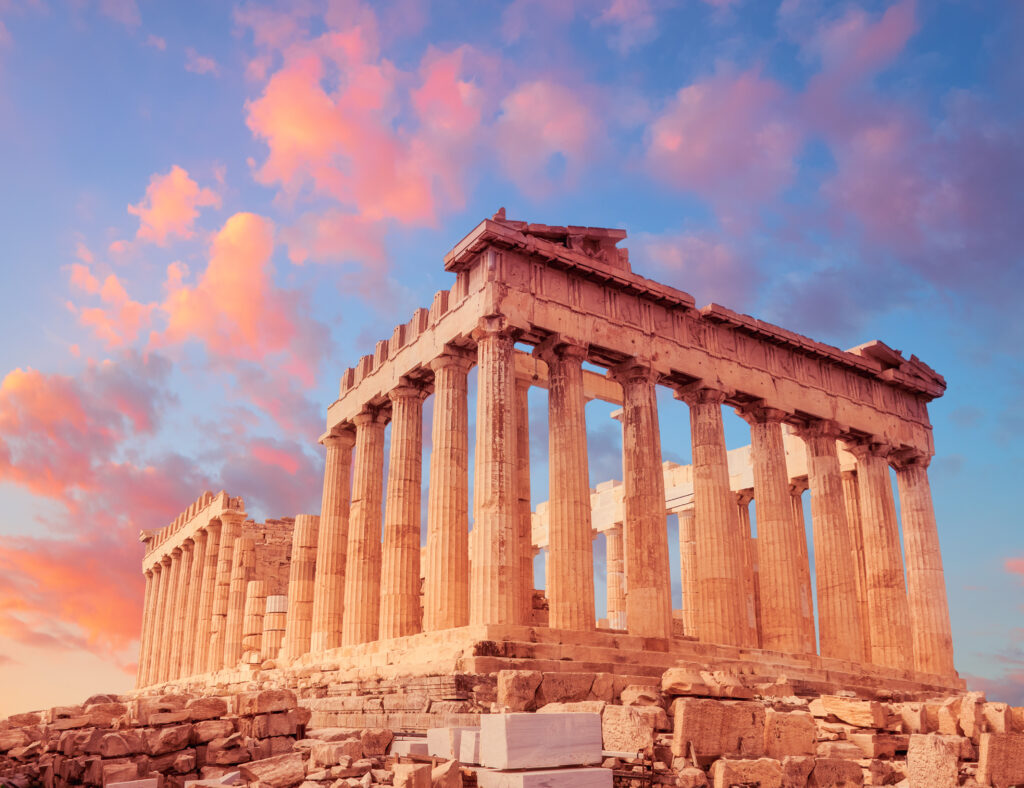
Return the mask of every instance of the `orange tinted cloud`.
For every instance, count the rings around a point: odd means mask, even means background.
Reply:
[[[101,286],[96,278],[79,264],[72,264],[71,283],[90,294],[98,294],[106,306],[81,308],[78,312],[81,325],[91,328],[97,337],[110,349],[120,348],[134,343],[144,329],[148,328],[156,305],[152,303],[146,304],[131,299],[121,282],[115,275],[108,275]]]
[[[193,233],[193,225],[199,214],[198,207],[220,207],[221,201],[219,195],[207,188],[201,188],[182,167],[174,165],[167,174],[154,174],[151,178],[144,197],[138,204],[128,206],[128,212],[139,217],[140,225],[136,235],[137,239],[165,245],[171,235],[189,239]]]

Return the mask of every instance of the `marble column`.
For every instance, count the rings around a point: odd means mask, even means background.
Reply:
[[[154,580],[154,573],[152,569],[145,569],[144,573],[145,579],[145,587],[142,622],[140,632],[139,660],[135,688],[145,687],[146,677],[146,662],[151,643],[151,633],[153,610],[156,594],[156,584]]]
[[[853,555],[859,614],[861,626],[861,643],[859,660],[866,663],[871,661],[870,632],[870,622],[867,595],[863,530],[860,515],[858,485],[856,471],[842,471],[842,478],[844,503],[846,508],[850,539]]]
[[[209,647],[212,630],[213,607],[220,547],[220,538],[222,527],[220,521],[212,521],[204,529],[207,534],[200,591],[195,642],[191,674],[201,674],[208,671]]]
[[[624,558],[627,575],[626,616],[629,634],[646,637],[669,638],[672,634],[671,580],[668,553],[667,523],[656,389],[659,374],[647,363],[632,358],[609,371],[609,376],[623,387],[623,404]]]
[[[202,593],[202,581],[206,556],[207,531],[199,528],[193,535],[193,548],[192,565],[188,587],[188,592],[184,607],[184,626],[182,634],[182,649],[179,676],[188,676],[193,674],[194,655],[196,644],[196,638],[200,600]]]
[[[255,545],[252,537],[242,536],[236,540],[233,553],[227,613],[225,621],[225,648],[223,658],[223,668],[234,668],[242,657],[242,643],[247,585],[255,570]]]
[[[326,453],[321,514],[316,561],[312,618],[311,652],[319,652],[341,646],[349,520],[352,453],[356,434],[350,429],[343,429],[324,438]]]
[[[534,583],[533,558],[530,461],[529,415],[528,393],[531,381],[517,377],[515,382],[516,424],[516,456],[517,512],[519,527],[523,620],[529,622],[532,618]]]
[[[280,654],[286,630],[288,602],[287,595],[268,595],[266,599],[266,605],[264,617],[262,646],[260,655],[262,660],[277,660]]]
[[[841,432],[837,424],[829,421],[812,421],[800,434],[806,445],[808,477],[811,502],[819,630],[819,652],[822,657],[847,658],[860,653],[862,642],[859,608],[857,603],[855,562],[851,560],[854,554],[850,539],[836,442]]]
[[[761,598],[765,601],[761,611],[762,648],[787,653],[801,653],[806,647],[801,559],[806,552],[805,534],[795,521],[783,439],[782,424],[786,414],[780,410],[764,407],[755,407],[741,411],[740,415],[749,422],[751,434],[751,452],[758,537],[757,542]]]
[[[171,676],[171,656],[173,652],[174,632],[174,625],[177,609],[177,598],[180,581],[181,556],[182,552],[180,548],[174,548],[169,555],[164,557],[164,567],[168,575],[168,582],[166,592],[162,628],[164,639],[160,647],[158,667],[158,683],[168,682]]]
[[[906,668],[913,664],[913,652],[911,626],[895,505],[889,473],[888,456],[891,450],[887,445],[876,443],[856,443],[848,446],[857,459],[860,509],[864,538],[872,662],[887,667]]]
[[[348,539],[344,615],[342,630],[342,645],[352,645],[376,640],[379,634],[383,479],[383,450],[386,421],[384,412],[374,409],[364,411],[354,417],[356,431],[353,488]]]
[[[746,618],[748,626],[748,637],[755,646],[760,646],[760,638],[759,634],[760,622],[755,575],[756,560],[753,554],[752,529],[749,506],[753,496],[752,489],[734,492],[737,504],[737,517],[739,525],[738,543],[742,551],[744,578],[744,595]]]
[[[186,622],[185,617],[191,577],[194,542],[186,539],[181,545],[180,564],[177,570],[177,587],[176,592],[171,653],[167,679],[173,680],[179,678],[182,674],[181,667],[182,647]]]
[[[606,537],[607,610],[607,614],[609,629],[623,630],[627,628],[626,615],[626,593],[623,548],[623,526],[619,524],[604,532]]]
[[[379,637],[385,639],[405,636],[421,631],[419,580],[421,517],[422,448],[423,400],[427,392],[420,386],[402,385],[388,393],[392,404],[390,454],[384,524],[381,587]]]
[[[802,653],[817,653],[817,645],[812,586],[810,571],[810,555],[808,547],[805,516],[802,495],[808,488],[806,476],[799,479],[792,479],[790,485],[792,516],[795,528],[799,535],[798,546],[799,554],[797,558],[800,572],[801,592],[802,599],[801,606],[802,627],[804,642]]]
[[[282,654],[288,660],[294,659],[311,651],[312,615],[318,534],[320,517],[316,515],[300,514],[295,519],[288,585],[286,626]],[[380,501],[378,500],[378,517],[380,510]]]
[[[249,580],[246,587],[245,608],[242,642],[242,658],[244,662],[257,664],[262,661],[259,657],[262,648],[263,630],[264,626],[263,622],[266,605],[266,583],[262,580]]]
[[[241,532],[241,525],[244,519],[241,514],[234,512],[224,512],[221,516],[221,531],[212,604],[210,639],[207,656],[207,672],[214,672],[222,669],[225,650],[226,628],[234,545]]]
[[[474,553],[470,573],[470,625],[526,624],[525,613],[521,594],[522,574],[519,513],[517,493],[514,352],[514,337],[500,318],[483,318],[473,333],[477,346],[478,378],[474,491]]]
[[[690,407],[696,541],[700,588],[700,608],[698,618],[698,633],[701,641],[734,646],[754,646],[745,598],[744,545],[740,544],[737,505],[731,489],[721,407],[726,398],[725,392],[710,388],[694,388],[678,394]]]
[[[700,585],[698,575],[696,544],[695,517],[693,505],[675,511],[678,521],[680,548],[680,568],[683,623],[684,634],[688,637],[698,637],[698,618]]]
[[[895,463],[906,566],[906,580],[915,669],[921,672],[946,676],[955,675],[950,622],[943,567],[935,516],[927,471],[930,458],[917,453],[896,458]]]
[[[582,363],[588,357],[585,345],[554,340],[539,346],[535,352],[548,366],[549,388],[549,536],[548,573],[549,627],[557,629],[592,630],[595,626],[593,563],[593,544]]]
[[[428,632],[464,626],[469,623],[468,462],[468,421],[467,374],[474,362],[473,355],[462,350],[452,348],[429,363],[434,375],[432,438],[428,495],[426,556],[425,560],[423,628]]]
[[[159,675],[159,656],[167,637],[163,628],[163,619],[166,608],[165,603],[169,574],[166,570],[169,563],[169,557],[165,556],[155,563],[153,567],[157,583],[149,650],[147,657],[145,686],[149,686],[157,683]],[[166,564],[163,558],[167,559]]]

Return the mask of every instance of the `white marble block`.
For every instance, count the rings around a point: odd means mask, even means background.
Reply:
[[[390,754],[397,756],[420,755],[428,755],[429,751],[428,744],[426,739],[395,739],[391,745]]]
[[[458,759],[461,763],[471,765],[478,765],[480,762],[479,756],[480,748],[480,731],[475,729],[464,731],[461,737],[458,755]]]
[[[600,714],[594,713],[553,713],[549,714],[510,713],[481,715],[479,760],[483,766],[498,769],[542,769],[550,767],[600,764],[602,759],[602,735]]]
[[[459,758],[461,737],[465,731],[480,731],[477,727],[464,727],[455,726],[440,728],[430,728],[427,732],[427,746],[429,755],[450,760]]]
[[[478,788],[612,788],[612,770],[598,767],[578,768],[512,772],[481,770],[477,771]]]

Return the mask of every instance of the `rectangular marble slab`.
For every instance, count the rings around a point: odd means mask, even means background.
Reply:
[[[390,754],[397,756],[420,755],[428,755],[429,751],[428,744],[426,739],[395,739],[391,745]]]
[[[480,763],[480,734],[479,730],[468,730],[463,732],[461,738],[458,759],[462,764],[477,765]]]
[[[478,788],[612,788],[612,770],[599,767],[556,769],[511,772],[481,769],[477,771]]]
[[[602,759],[602,738],[600,714],[579,712],[542,714],[524,713],[492,714],[481,715],[480,742],[480,762],[484,766],[496,769],[542,769],[550,767],[600,764]]]
[[[430,728],[427,732],[427,746],[429,755],[443,758],[447,760],[459,758],[461,737],[465,731],[479,731],[478,727],[468,727],[452,726],[441,728]]]

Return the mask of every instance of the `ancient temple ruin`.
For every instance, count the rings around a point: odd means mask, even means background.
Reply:
[[[499,215],[481,222],[444,257],[456,283],[341,375],[339,396],[327,409],[321,514],[259,524],[247,520],[242,499],[206,493],[168,527],[144,534],[146,592],[138,685],[243,682],[258,671],[281,682],[331,671],[350,677],[481,675],[512,667],[652,677],[682,663],[728,665],[824,690],[890,687],[909,693],[964,688],[954,668],[946,592],[927,470],[934,448],[926,403],[944,393],[944,379],[925,364],[875,341],[843,351],[715,304],[698,309],[691,295],[632,273],[622,230],[528,224]],[[621,405],[622,478],[590,489],[584,404],[593,397]],[[690,417],[693,464],[662,463],[656,387],[667,386]],[[529,440],[548,440],[551,473],[547,503],[530,510]],[[607,538],[608,616],[596,620],[592,542],[596,531]],[[679,516],[683,608],[673,613],[667,515]],[[750,425],[750,447],[726,451],[721,406],[733,407]],[[531,435],[526,395],[531,385],[548,389],[549,435]],[[545,611],[535,609],[534,554],[546,549]],[[433,396],[432,448],[427,469],[422,467],[423,404]],[[477,367],[476,434],[470,434],[467,374]],[[811,570],[800,492],[809,488],[814,576]],[[421,485],[429,478],[425,546],[421,547]],[[469,510],[469,441],[475,441],[473,508]],[[391,423],[389,472],[384,479],[384,430]],[[895,505],[889,470],[894,467],[901,509]],[[751,532],[750,502],[756,507],[756,539]]]

